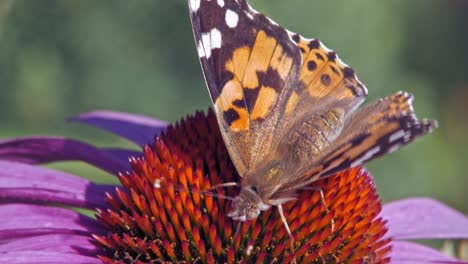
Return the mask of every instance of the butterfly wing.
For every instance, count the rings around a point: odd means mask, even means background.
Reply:
[[[342,133],[333,143],[326,147],[318,158],[304,164],[296,171],[291,175],[296,175],[283,184],[276,194],[280,196],[285,192],[300,188],[319,179],[362,164],[385,154],[393,152],[410,143],[415,139],[428,133],[438,126],[436,121],[423,119],[418,121],[412,106],[413,96],[405,92],[400,92],[388,97],[387,97],[356,111],[347,121]]]
[[[280,30],[278,25],[272,23],[265,17],[260,17],[243,1],[227,0],[223,1],[191,0],[189,4],[191,21],[200,60],[223,137],[231,157],[240,175],[244,175],[245,171],[254,166],[272,144],[259,144],[260,136],[266,129],[273,130],[279,118],[271,115],[271,109],[282,99],[281,94],[293,87],[300,67],[300,53],[285,30]],[[274,141],[271,131],[261,140]]]
[[[270,154],[276,152],[285,133],[292,130],[295,124],[302,122],[312,113],[325,111],[339,102],[342,111],[351,112],[363,102],[367,94],[367,90],[357,79],[352,69],[340,61],[336,53],[328,49],[317,40],[305,39],[282,28],[265,16],[252,9],[244,0],[226,0],[222,1],[192,0],[189,2],[192,25],[201,63],[223,137],[231,157],[240,175],[243,176],[249,171],[253,170],[270,158]]]

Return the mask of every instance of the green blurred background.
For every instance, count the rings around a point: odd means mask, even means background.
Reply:
[[[93,142],[101,146],[130,145],[117,137],[89,128],[64,122],[65,118],[79,113],[96,109],[106,109],[138,113],[173,122],[194,111],[207,109],[210,103],[193,42],[186,1],[182,0],[99,1],[89,0],[72,1],[54,0],[31,1],[21,0],[0,0],[0,138],[34,134],[67,135]],[[378,190],[384,201],[414,196],[428,196],[436,198],[466,213],[468,209],[467,197],[468,117],[468,0],[398,0],[386,1],[364,0],[251,0],[251,4],[284,26],[305,36],[319,38],[329,47],[335,50],[345,62],[352,66],[369,89],[369,99],[374,100],[403,89],[415,94],[415,108],[419,116],[436,118],[441,126],[435,132],[398,152],[369,164],[368,168],[376,177]],[[113,177],[82,164],[69,162],[51,165],[102,182],[116,181]]]

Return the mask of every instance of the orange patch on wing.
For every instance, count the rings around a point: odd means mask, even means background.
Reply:
[[[303,54],[304,53],[308,54],[310,52],[310,48],[308,46],[309,41],[304,41],[302,38],[297,45],[297,46],[303,50]]]
[[[293,58],[287,55],[284,51],[282,47],[283,46],[277,45],[272,57],[270,64],[270,67],[278,72],[279,75],[284,81],[288,75],[293,63]]]
[[[245,72],[248,61],[249,61],[250,49],[248,46],[244,46],[235,50],[231,59],[226,62],[226,69],[234,74],[235,76],[238,80],[242,80],[244,76],[244,72]]]
[[[290,96],[287,102],[285,110],[285,113],[288,114],[293,111],[296,105],[299,100],[299,97],[295,91],[293,91]]]
[[[216,103],[220,108],[221,110],[225,111],[229,109],[234,107],[233,102],[237,100],[243,100],[244,95],[243,93],[243,89],[241,84],[238,80],[234,79],[227,82],[222,89],[220,94],[216,101]]]
[[[328,62],[317,75],[308,85],[308,91],[311,96],[320,98],[325,96],[332,92],[335,87],[343,80],[343,76],[340,70],[338,73],[333,72],[329,66],[332,65],[337,68],[338,68],[335,62]]]
[[[247,109],[240,107],[234,105],[234,101],[244,99],[243,89],[241,84],[238,80],[234,78],[225,84],[220,94],[215,103],[216,107],[223,112],[233,109],[239,116],[236,120],[232,121],[230,125],[230,129],[236,132],[249,129],[249,119]]]
[[[316,49],[312,50],[306,55],[304,56],[303,63],[299,79],[305,84],[309,87],[310,87],[310,83],[319,78],[319,74],[323,67],[326,65],[327,61],[327,57],[325,52],[320,46],[320,49]],[[311,62],[315,63],[315,67],[313,71],[309,70],[308,66],[309,62]],[[319,59],[318,57],[325,59],[323,60]]]
[[[274,89],[270,87],[262,86],[255,104],[254,108],[252,112],[252,119],[255,120],[260,118],[264,118],[268,115],[269,111],[276,101],[278,97],[277,93]]]
[[[241,108],[235,107],[234,109],[237,113],[239,116],[239,118],[235,121],[231,123],[230,128],[231,130],[235,132],[244,131],[249,129],[249,119],[247,110],[245,108]]]
[[[257,88],[259,86],[259,82],[257,72],[266,72],[277,43],[277,42],[273,37],[269,37],[264,31],[260,30],[257,35],[244,75],[242,81],[244,88],[253,89]]]

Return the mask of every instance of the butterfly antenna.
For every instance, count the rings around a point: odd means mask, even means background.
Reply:
[[[309,187],[304,187],[300,189],[306,190],[319,191],[320,195],[320,199],[322,204],[325,208],[326,213],[329,214],[330,212],[330,210],[329,210],[325,200],[324,193],[322,189],[322,188],[315,186],[307,186]],[[331,222],[331,228],[332,234],[334,231],[334,227],[335,229],[334,222],[335,224],[333,217],[330,222]]]

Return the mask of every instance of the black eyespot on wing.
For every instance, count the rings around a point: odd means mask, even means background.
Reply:
[[[329,75],[327,74],[323,74],[320,79],[323,85],[328,86],[331,84],[331,79]]]
[[[307,67],[309,71],[312,71],[316,69],[317,68],[317,64],[312,60],[311,60],[307,63]]]

